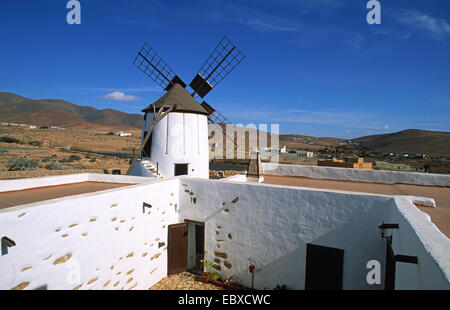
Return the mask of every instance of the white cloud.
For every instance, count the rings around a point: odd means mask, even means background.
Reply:
[[[386,130],[390,129],[390,126],[389,125],[385,125],[383,128]]]
[[[432,35],[436,38],[440,39],[446,36],[450,35],[450,24],[446,20],[439,18],[431,16],[427,14],[412,10],[408,10],[403,12],[397,19],[403,24],[410,27],[414,27],[425,31]]]
[[[115,91],[100,97],[105,100],[124,101],[133,101],[140,100],[140,98],[132,95],[128,95],[123,92],[117,91]]]
[[[162,89],[156,86],[151,86],[153,87],[147,87],[127,88],[106,88],[86,87],[79,87],[76,89],[86,90],[97,91],[116,92],[114,91],[129,92],[160,92],[161,90]]]

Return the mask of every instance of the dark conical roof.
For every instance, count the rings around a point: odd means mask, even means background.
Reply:
[[[153,105],[155,108],[155,110],[159,110],[161,107],[166,108],[174,106],[173,112],[183,112],[201,114],[208,115],[208,112],[190,95],[188,91],[178,84],[174,84],[174,86],[169,89],[166,94],[165,94],[151,105],[142,110],[142,112],[153,112]]]

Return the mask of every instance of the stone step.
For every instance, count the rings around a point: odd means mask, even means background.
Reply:
[[[159,172],[158,173],[156,168],[151,161],[147,160],[141,160],[141,162],[144,166],[144,167],[155,175],[159,178],[163,178],[163,177]]]

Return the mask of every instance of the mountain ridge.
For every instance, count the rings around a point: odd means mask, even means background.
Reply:
[[[111,109],[99,110],[89,106],[77,105],[63,99],[31,99],[9,92],[0,92],[0,122],[22,123],[40,126],[46,125],[82,129],[138,129],[142,127],[143,116],[139,114],[131,114]],[[450,132],[429,131],[416,129],[408,129],[393,133],[373,135],[350,139],[376,152],[383,153],[423,154],[437,156],[450,157]],[[313,148],[314,152],[328,144],[335,144],[349,139],[309,137],[318,144]],[[293,135],[280,135],[281,143]],[[296,146],[302,148],[311,146],[304,143]]]
[[[373,135],[360,137],[353,140],[370,149],[380,153],[391,153],[414,154],[421,154],[437,156],[450,157],[450,132],[431,131],[416,129],[408,129],[393,133]]]
[[[84,129],[91,129],[100,127],[129,128],[141,128],[142,124],[142,115],[138,114],[131,114],[111,109],[107,109],[99,110],[89,106],[81,106],[62,99],[31,99],[9,92],[0,92],[0,120],[6,122],[23,123],[40,126],[45,125]]]

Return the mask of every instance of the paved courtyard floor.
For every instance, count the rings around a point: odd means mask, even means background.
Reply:
[[[192,274],[187,272],[182,273],[166,277],[156,284],[149,289],[152,290],[223,290],[223,288],[208,283],[204,283],[200,281],[200,276]]]

